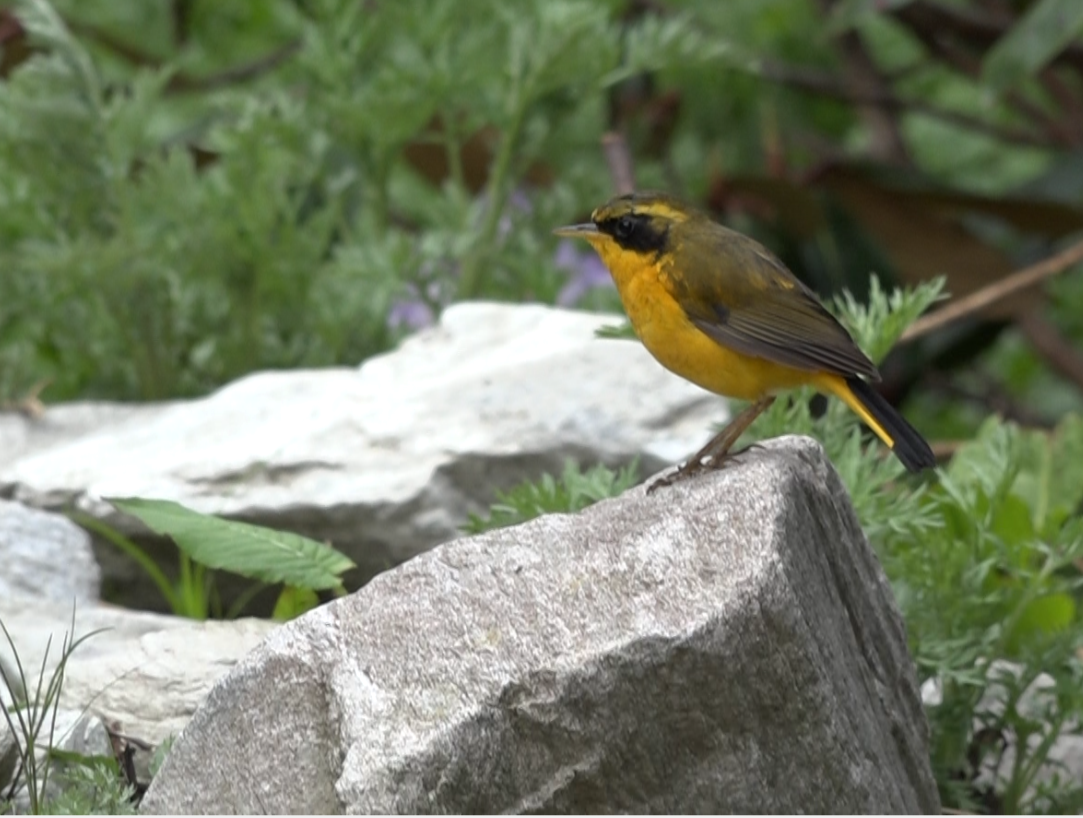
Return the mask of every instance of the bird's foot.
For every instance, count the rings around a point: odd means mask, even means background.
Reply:
[[[646,491],[648,495],[659,489],[696,476],[706,471],[724,469],[736,459],[754,449],[763,449],[761,445],[756,442],[746,447],[734,452],[725,453],[715,457],[706,457],[700,460],[691,460],[681,465],[672,473],[659,477],[647,487]]]

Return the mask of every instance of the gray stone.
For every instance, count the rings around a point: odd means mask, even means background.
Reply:
[[[145,812],[382,813],[611,812],[939,812],[938,795],[928,761],[927,728],[902,623],[886,579],[860,529],[843,487],[817,443],[788,437],[749,454],[730,468],[646,496],[641,487],[575,515],[551,515],[520,526],[444,545],[378,577],[362,590],[281,627],[217,685],[173,748],[143,803]]]
[[[81,528],[64,516],[30,508],[20,503],[0,499],[0,563],[3,567],[0,577],[0,598],[20,593],[68,603],[96,601],[99,595],[100,571],[93,552],[89,535]]]
[[[361,367],[254,374],[229,385],[206,398],[109,413],[99,404],[85,405],[97,422],[81,422],[77,408],[49,408],[42,420],[0,414],[0,493],[40,507],[57,508],[71,503],[129,534],[146,534],[134,521],[117,514],[100,498],[131,495],[172,499],[199,510],[292,530],[332,543],[355,559],[360,569],[347,580],[353,588],[375,574],[456,535],[470,513],[489,507],[495,489],[561,469],[566,458],[620,466],[639,456],[645,474],[676,461],[704,443],[711,424],[725,419],[725,403],[662,369],[637,342],[596,339],[594,331],[615,317],[528,306],[475,303],[449,307],[436,327],[408,339],[397,351],[367,361]],[[101,546],[97,554],[115,599],[139,608],[154,605],[156,590],[110,546]]]

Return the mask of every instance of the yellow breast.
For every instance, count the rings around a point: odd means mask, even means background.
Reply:
[[[625,310],[634,329],[648,351],[667,369],[711,392],[730,397],[753,400],[810,382],[811,373],[748,355],[723,347],[693,325],[682,308],[670,294],[673,290],[666,282],[672,273],[668,257],[646,264],[643,257],[622,251],[609,242],[598,247],[600,255],[613,276]]]

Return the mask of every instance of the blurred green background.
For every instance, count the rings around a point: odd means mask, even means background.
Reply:
[[[825,297],[846,288],[863,298],[872,271],[889,283],[911,284],[943,274],[953,296],[974,292],[1053,252],[1083,226],[1083,4],[1069,0],[1026,2],[712,0],[368,0],[40,0],[0,5],[0,398],[15,407],[43,385],[47,403],[77,398],[143,400],[198,395],[256,368],[356,364],[431,320],[452,300],[482,298],[619,310],[614,291],[586,248],[558,244],[549,229],[580,218],[615,191],[599,140],[609,131],[623,135],[638,186],[679,192],[769,245]],[[1083,279],[1070,273],[900,349],[885,364],[885,390],[929,437],[950,448],[992,413],[1042,428],[1079,407],[1083,375]]]

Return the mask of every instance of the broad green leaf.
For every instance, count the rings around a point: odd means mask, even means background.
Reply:
[[[1072,597],[1066,593],[1054,593],[1037,598],[1027,605],[1016,622],[1008,639],[1008,646],[1011,651],[1016,652],[1032,641],[1059,632],[1072,625],[1076,616],[1076,605]]]
[[[992,532],[1000,538],[1003,543],[1011,547],[1028,546],[1034,541],[1035,533],[1031,509],[1026,502],[1017,495],[1012,493],[1003,498],[993,509],[991,528]]]
[[[1040,70],[1083,30],[1083,4],[1077,0],[1039,0],[1008,33],[999,40],[986,56],[983,67],[983,79],[997,91],[1003,91]]]
[[[313,609],[319,605],[319,597],[312,589],[286,585],[279,594],[272,615],[272,619],[281,622],[289,621],[306,612]]]
[[[224,570],[269,583],[280,583],[317,590],[341,586],[340,574],[355,566],[353,562],[333,548],[302,536],[198,513],[172,501],[138,498],[105,498],[118,509],[139,519],[155,532],[169,537],[196,562],[213,569]]]

